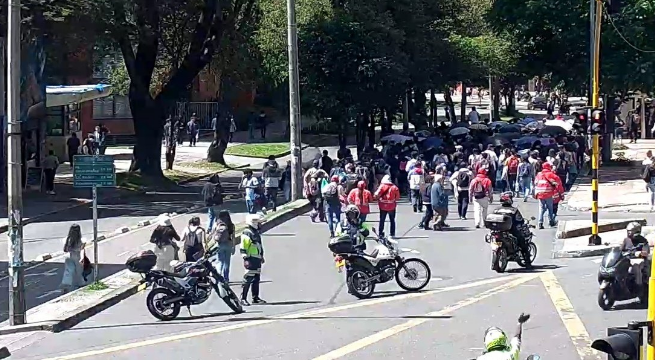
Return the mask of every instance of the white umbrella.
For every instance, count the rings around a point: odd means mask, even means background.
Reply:
[[[476,123],[478,124],[473,124],[469,126],[469,129],[472,130],[489,130],[488,126],[482,123]]]
[[[383,141],[387,141],[397,143],[402,143],[406,141],[414,139],[412,137],[398,134],[392,134],[384,137],[379,140]]]
[[[456,136],[468,134],[470,132],[469,129],[461,127],[459,127],[451,130],[450,129],[450,133],[452,136]]]
[[[567,132],[572,130],[573,126],[569,122],[561,120],[549,120],[545,122],[545,126],[557,126],[562,128]]]

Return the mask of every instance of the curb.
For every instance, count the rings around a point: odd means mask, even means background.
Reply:
[[[177,182],[178,185],[182,185],[202,179],[210,176],[214,174],[218,174],[232,170],[242,170],[252,165],[250,164],[242,164],[244,165],[240,165],[220,170],[221,171],[211,172],[211,171],[204,174],[199,174],[196,176],[191,177],[181,181]],[[184,169],[186,167],[182,166],[178,166],[176,167]]]
[[[604,255],[610,252],[616,246],[602,245],[597,246],[590,246],[589,249],[581,250],[568,250],[570,251],[562,250],[552,251],[552,258],[579,258],[600,256]]]
[[[146,284],[139,282],[135,283],[133,282],[110,292],[95,302],[66,314],[64,318],[57,320],[0,328],[0,335],[14,334],[17,333],[39,331],[49,331],[55,333],[66,330],[131,296],[146,289]],[[272,214],[272,218],[262,223],[260,228],[263,233],[310,210],[312,205],[306,200],[298,200],[282,206],[288,206],[293,208],[287,210],[283,208]],[[126,276],[131,273],[126,269],[111,276],[113,277]],[[85,287],[72,291],[69,295],[80,291],[84,291]],[[244,228],[237,226],[237,232]],[[297,206],[291,205],[298,202]]]
[[[584,236],[591,235],[591,226],[574,229],[566,230],[567,220],[559,222],[557,231],[556,235],[556,239],[567,239],[571,238]],[[610,223],[602,224],[598,226],[598,232],[600,233],[623,229],[631,222],[639,222],[643,226],[647,225],[646,219],[618,219]]]
[[[243,158],[250,158],[260,160],[266,160],[268,159],[268,155],[264,157],[241,155],[228,154],[226,153],[225,155]],[[281,153],[275,154],[276,159],[279,158],[290,155],[291,154],[291,150],[286,151]],[[308,144],[301,146],[301,151],[302,151],[310,147],[312,147]],[[250,164],[248,164],[244,166],[250,166]],[[246,144],[250,144],[248,143],[243,143]],[[252,144],[256,144],[258,143],[254,143]],[[239,145],[234,145],[237,146]]]

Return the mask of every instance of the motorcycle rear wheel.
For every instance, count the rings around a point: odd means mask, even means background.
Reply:
[[[502,247],[495,250],[492,254],[492,269],[498,273],[503,273],[506,269],[509,261],[506,249]]]
[[[146,304],[149,311],[155,318],[164,321],[174,320],[179,315],[181,307],[180,301],[169,305],[164,305],[160,303],[168,298],[176,296],[174,292],[166,288],[159,287],[151,290],[146,299]],[[163,295],[162,299],[156,299],[156,295]],[[170,313],[166,314],[165,310],[170,310]]]
[[[419,291],[423,289],[430,282],[431,276],[431,270],[426,262],[420,259],[414,258],[406,259],[396,268],[395,277],[397,284],[403,289],[407,291]],[[418,277],[418,271],[412,266],[409,264],[416,264],[416,266],[424,268],[426,273],[426,279],[417,286],[411,286],[405,283],[404,278]],[[404,271],[404,276],[401,276],[401,271]]]
[[[359,270],[352,270],[349,274],[346,281],[349,292],[356,297],[360,299],[366,299],[371,297],[374,292],[375,288],[375,283],[369,281],[370,277],[365,271]]]

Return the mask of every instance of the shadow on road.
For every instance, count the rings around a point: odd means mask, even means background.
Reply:
[[[549,265],[535,265],[530,269],[524,268],[520,268],[510,269],[505,272],[509,273],[542,273],[548,271],[557,269],[561,267],[562,266],[551,264]]]

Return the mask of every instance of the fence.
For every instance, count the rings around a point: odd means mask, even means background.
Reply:
[[[220,106],[218,102],[178,102],[176,108],[175,116],[186,121],[195,113],[201,130],[207,130],[211,129],[211,122],[215,115],[219,112]]]

